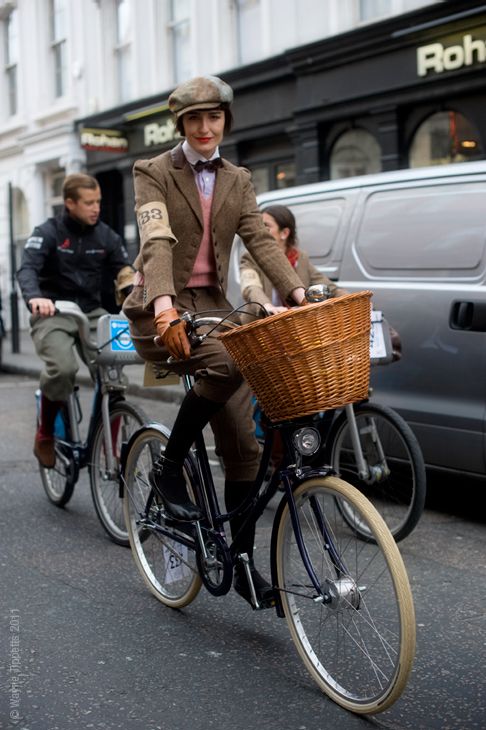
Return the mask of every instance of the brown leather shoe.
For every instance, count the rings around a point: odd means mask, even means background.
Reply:
[[[54,445],[54,439],[47,437],[40,437],[36,433],[33,452],[41,465],[46,468],[53,468],[56,461]]]

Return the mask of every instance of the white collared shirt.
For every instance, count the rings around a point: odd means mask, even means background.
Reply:
[[[200,160],[204,162],[208,161],[208,160],[195,151],[185,139],[182,144],[182,149],[187,160],[192,167],[198,189],[204,197],[209,197],[213,194],[216,175],[214,171],[204,170],[197,173],[193,166]],[[219,157],[219,147],[217,147],[210,159],[211,160]]]

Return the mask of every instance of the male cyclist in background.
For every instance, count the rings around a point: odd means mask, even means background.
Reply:
[[[71,174],[66,177],[63,184],[64,212],[56,218],[50,218],[36,228],[26,243],[17,276],[23,297],[31,313],[31,335],[38,355],[45,363],[40,377],[41,399],[39,425],[34,440],[34,454],[42,466],[50,469],[55,463],[53,431],[56,414],[74,387],[75,376],[79,366],[74,351],[76,345],[82,357],[86,359],[79,346],[77,322],[72,316],[56,312],[55,300],[67,300],[76,303],[89,318],[90,328],[95,329],[98,318],[107,312],[101,307],[103,278],[107,273],[114,282],[119,304],[131,288],[133,273],[125,247],[119,235],[99,219],[102,192],[96,179],[85,174]]]

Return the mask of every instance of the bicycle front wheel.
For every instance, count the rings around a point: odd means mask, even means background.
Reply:
[[[146,416],[142,410],[125,401],[110,405],[110,423],[113,452],[113,468],[110,472],[106,451],[103,422],[101,417],[96,427],[92,444],[89,472],[92,497],[96,512],[102,525],[112,540],[118,544],[128,547],[129,541],[123,511],[123,505],[120,492],[120,460],[122,444],[128,442],[130,436],[148,420]]]
[[[299,549],[287,500],[283,499],[277,512],[272,543],[280,597],[292,638],[303,661],[322,691],[343,707],[356,713],[369,714],[383,711],[398,699],[406,684],[412,665],[415,648],[415,623],[413,602],[407,574],[397,546],[381,517],[365,497],[352,486],[335,477],[309,479],[294,491],[296,512],[303,543]],[[361,541],[349,526],[338,506],[338,501],[345,501],[358,513],[374,538],[374,543]],[[303,561],[304,553],[308,560],[308,568]],[[319,590],[310,578],[311,572]]]
[[[149,473],[156,458],[164,453],[170,432],[162,427],[146,427],[134,436],[127,458],[124,473],[124,514],[131,548],[137,567],[149,589],[158,600],[171,608],[180,608],[190,603],[197,595],[202,584],[197,568],[195,551],[188,543],[187,534],[182,533],[183,527],[179,524],[180,534],[174,522],[166,521],[154,495],[149,482]],[[186,473],[189,493],[192,494],[190,483]]]
[[[43,487],[49,500],[58,507],[64,507],[72,497],[79,473],[79,467],[75,460],[71,446],[69,442],[70,438],[69,418],[64,407],[59,410],[56,420],[60,433],[54,435],[54,443],[56,460],[53,468],[47,468],[39,465],[40,474]]]
[[[417,440],[411,429],[400,415],[388,407],[372,403],[354,405],[357,430],[367,472],[366,476],[360,472],[353,445],[350,426],[344,410],[337,421],[329,438],[329,461],[343,479],[359,489],[373,504],[385,521],[396,541],[404,539],[416,526],[424,509],[426,494],[426,473],[423,457]],[[366,525],[360,521],[359,515],[348,511],[343,503],[344,516],[363,539],[373,539]]]

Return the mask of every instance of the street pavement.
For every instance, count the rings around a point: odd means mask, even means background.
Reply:
[[[384,714],[365,719],[346,712],[320,694],[297,657],[284,622],[269,611],[256,614],[233,592],[217,600],[203,589],[194,604],[181,611],[169,611],[152,598],[138,574],[130,552],[109,542],[94,513],[85,470],[67,508],[59,510],[48,502],[40,486],[38,467],[31,453],[33,433],[33,394],[41,367],[27,333],[23,333],[18,354],[11,353],[10,340],[5,341],[0,386],[0,580],[0,727],[28,730],[205,730],[216,727],[231,730],[330,730],[486,730],[486,564],[484,544],[485,521],[481,493],[485,481],[473,483],[456,476],[448,483],[441,475],[430,484],[435,507],[430,510],[431,500],[417,528],[400,546],[414,593],[417,628],[417,652],[411,678],[400,700]],[[131,400],[170,426],[176,414],[183,387],[143,388],[143,366],[128,366]],[[256,541],[259,568],[266,572],[274,511],[272,504],[260,521]],[[12,682],[17,661],[21,662],[22,684]],[[91,389],[80,388],[86,414]],[[80,367],[79,382],[89,382],[86,367]]]

